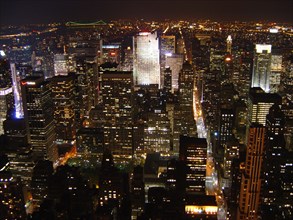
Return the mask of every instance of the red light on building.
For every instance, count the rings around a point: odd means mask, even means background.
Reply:
[[[23,86],[27,84],[26,82],[22,81],[21,83]]]
[[[115,52],[111,52],[110,54],[111,56],[115,56],[117,54]]]

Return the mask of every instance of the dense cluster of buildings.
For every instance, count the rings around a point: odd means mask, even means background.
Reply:
[[[11,27],[7,29],[7,35],[0,36],[0,210],[5,219],[213,219],[286,219],[291,219],[293,214],[293,52],[292,27],[283,25],[242,23],[223,24],[209,21],[188,22],[184,21],[149,22],[145,21],[114,21],[110,23],[100,21],[95,23],[82,23],[50,24],[51,29],[20,36],[11,34]],[[26,28],[30,30],[45,28],[38,25]]]

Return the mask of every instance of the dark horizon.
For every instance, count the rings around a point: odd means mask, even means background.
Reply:
[[[0,25],[15,25],[41,23],[61,22],[72,21],[94,21],[102,19],[106,20],[129,19],[151,19],[155,20],[170,19],[207,19],[221,21],[261,21],[293,23],[293,15],[292,11],[293,5],[293,1],[289,0],[271,0],[267,1],[261,0],[250,0],[246,1],[236,0],[221,0],[223,1],[209,0],[205,1],[201,0],[162,0],[158,1],[152,0],[143,0],[139,1],[129,0],[124,1],[112,0],[105,1],[95,0],[72,0],[74,1],[64,0],[41,1],[31,0],[24,1],[16,0],[0,0]]]

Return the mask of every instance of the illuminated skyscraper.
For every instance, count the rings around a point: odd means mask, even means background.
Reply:
[[[279,92],[279,88],[281,80],[282,70],[282,55],[272,54],[271,65],[270,83],[270,91],[271,93],[275,93]]]
[[[4,88],[0,88],[0,135],[3,134],[4,134],[3,122],[6,120],[8,111],[9,110],[13,108],[13,102],[12,87],[8,87]]]
[[[75,140],[75,135],[76,131],[74,110],[75,106],[74,88],[75,74],[71,74],[67,76],[56,76],[50,79],[50,85],[52,93],[53,104],[54,108],[54,118],[56,129],[56,141],[60,143],[60,144],[65,143],[70,143]]]
[[[232,52],[232,39],[231,35],[228,35],[227,40],[226,38],[227,46],[227,53],[231,54]]]
[[[251,87],[258,87],[262,88],[265,92],[269,92],[270,90],[270,81],[272,54],[271,56],[272,45],[258,44],[256,44],[255,49],[254,60],[253,69],[252,82]]]
[[[141,85],[158,84],[160,87],[160,63],[159,42],[156,31],[155,33],[147,32],[141,32],[133,38],[133,47],[134,61],[133,59],[134,64],[133,69],[134,85]]]
[[[248,104],[248,118],[249,122],[248,125],[249,127],[251,123],[258,123],[264,125],[266,125],[266,116],[269,112],[270,107],[274,104],[282,105],[281,104],[282,101],[281,98],[278,94],[274,94],[266,93],[260,88],[251,88],[249,95]]]
[[[102,73],[102,98],[104,107],[103,110],[105,120],[104,123],[104,140],[105,148],[108,148],[112,153],[115,161],[122,163],[128,163],[132,158],[132,95],[132,72],[123,72],[107,71]]]
[[[67,75],[68,73],[69,66],[68,59],[68,55],[64,54],[55,54],[54,57],[54,68],[55,76],[62,75]]]
[[[262,181],[263,157],[265,149],[266,143],[266,128],[263,126],[258,124],[254,124],[249,128],[247,149],[245,167],[244,171],[242,175],[240,195],[239,202],[239,207],[237,217],[238,220],[245,219],[258,219],[260,214],[261,190]]]
[[[180,70],[181,70],[183,65],[184,59],[182,54],[169,54],[171,55],[166,55],[166,67],[168,67],[171,69],[172,73],[172,92],[177,91],[179,87],[179,76]]]
[[[51,91],[49,86],[49,82],[45,82],[42,77],[28,77],[21,81],[22,89],[24,112],[25,119],[29,130],[29,143],[31,144],[35,158],[38,159],[47,159],[53,162],[56,161],[58,156],[55,141],[56,134],[55,133],[54,117],[53,104],[51,96]]]
[[[21,85],[20,86],[21,75],[20,77],[18,73],[17,75],[16,67],[14,63],[13,62],[10,66],[11,70],[12,80],[14,96],[15,110],[16,111],[15,114],[16,118],[23,118],[24,116],[22,100]]]
[[[187,136],[194,137],[196,136],[197,132],[196,124],[193,115],[193,107],[194,85],[194,72],[191,64],[187,62],[185,62],[179,75],[179,101],[180,107],[179,105],[181,120],[180,134],[183,135]]]

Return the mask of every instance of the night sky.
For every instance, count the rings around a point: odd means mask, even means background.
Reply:
[[[15,24],[38,23],[46,23],[56,21],[95,21],[101,19],[107,20],[123,18],[134,18],[157,19],[171,18],[172,19],[186,19],[190,18],[199,19],[210,19],[220,21],[231,21],[235,20],[244,21],[252,21],[250,20],[260,21],[293,22],[293,0],[200,0],[110,0],[0,0],[0,24]]]

